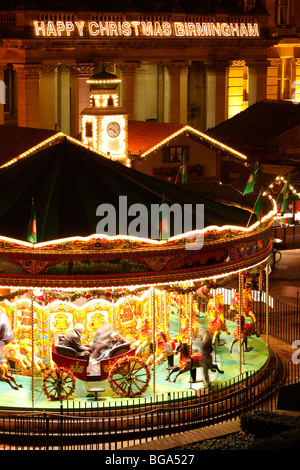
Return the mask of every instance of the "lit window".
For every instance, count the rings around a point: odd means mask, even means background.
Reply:
[[[163,161],[166,162],[182,162],[184,151],[186,156],[186,161],[188,161],[189,157],[189,147],[187,146],[172,146],[170,147],[166,147],[163,152]]]
[[[93,124],[90,122],[86,122],[85,127],[85,133],[86,137],[91,138],[93,137]]]

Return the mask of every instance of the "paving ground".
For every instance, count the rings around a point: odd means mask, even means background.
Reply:
[[[300,308],[300,247],[295,249],[291,249],[281,250],[280,252],[282,256],[281,260],[275,265],[275,269],[271,273],[269,277],[269,287],[270,295],[275,298],[294,305],[297,305],[297,294],[298,296],[298,302]]]

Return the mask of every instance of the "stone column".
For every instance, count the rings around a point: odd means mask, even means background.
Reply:
[[[216,121],[216,78],[214,66],[211,64],[207,64],[206,67],[206,126],[204,126],[208,129],[215,127]]]
[[[40,128],[40,115],[39,92],[39,77],[41,66],[41,64],[13,64],[17,74],[18,106],[18,126],[25,127]]]
[[[139,121],[154,120],[158,120],[159,96],[159,85],[158,68],[157,63],[151,62],[141,62],[140,67],[136,70],[135,81],[135,119]]]
[[[157,107],[158,113],[157,117],[159,122],[169,122],[169,75],[167,70],[165,66],[161,64],[158,65],[157,86],[157,102],[158,100]]]
[[[118,63],[117,65],[121,71],[122,76],[121,77],[122,81],[121,86],[121,94],[120,96],[121,106],[125,108],[128,114],[128,119],[133,120],[135,119],[135,72],[138,67],[140,67],[140,62],[136,61],[129,62]]]
[[[172,61],[164,64],[167,68],[169,72],[170,94],[170,101],[169,122],[174,123],[187,124],[187,88],[188,66],[188,62],[176,61]]]
[[[71,71],[71,115],[70,130],[71,136],[76,137],[81,131],[81,121],[80,114],[82,110],[89,106],[90,98],[90,87],[87,81],[91,74],[94,64],[90,63],[78,63],[80,64],[75,64],[70,67]]]
[[[279,58],[274,58],[269,61],[268,73],[267,80],[267,94],[266,98],[271,100],[275,100],[279,99],[278,92],[278,81],[279,69],[281,61],[281,59]]]
[[[6,64],[0,64],[0,125],[4,125],[5,122],[4,117],[4,107],[6,96],[6,92],[4,78],[4,71],[6,68]]]
[[[228,115],[228,75],[227,71],[228,63],[227,61],[215,61],[216,81],[216,125],[222,122],[227,119]]]
[[[70,103],[71,84],[70,73],[70,67],[65,64],[60,64],[56,70],[57,79],[56,92],[56,119],[57,129],[65,134],[70,135],[71,108]]]
[[[56,78],[55,71],[56,65],[48,64],[43,64],[41,68],[40,77],[40,84],[39,88],[40,100],[40,127],[44,129],[50,129],[55,130],[56,118],[56,104],[55,100],[56,92],[55,93],[56,85]]]
[[[255,61],[254,68],[255,66],[256,72],[256,101],[262,101],[266,99],[267,93],[267,81],[268,65],[268,61],[264,60],[260,61]]]
[[[250,106],[256,103],[257,101],[257,76],[256,69],[255,65],[249,63],[248,68],[248,74],[249,78],[248,89],[248,105]]]
[[[249,68],[249,105],[259,101],[265,100],[267,96],[267,82],[268,66],[269,64],[267,60],[258,60],[254,61],[251,61],[247,64]]]
[[[216,61],[212,63],[206,64],[206,116],[206,128],[211,128],[227,119],[228,115],[228,75],[227,71],[228,63],[227,61]]]

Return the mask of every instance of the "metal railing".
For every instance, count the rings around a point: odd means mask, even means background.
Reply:
[[[272,354],[273,361],[260,377],[258,373],[245,372],[240,376],[214,387],[212,390],[204,389],[200,391],[180,392],[168,392],[167,394],[154,397],[151,401],[142,398],[134,403],[124,402],[120,405],[106,404],[99,402],[96,408],[81,404],[75,409],[67,403],[62,404],[59,412],[32,413],[23,415],[4,413],[0,414],[0,449],[40,449],[49,450],[56,449],[67,450],[74,449],[117,450],[149,440],[173,435],[181,432],[235,419],[243,412],[258,409],[275,410],[277,405],[277,391],[283,380],[285,368],[278,357]],[[295,366],[294,375],[299,377],[299,366]]]

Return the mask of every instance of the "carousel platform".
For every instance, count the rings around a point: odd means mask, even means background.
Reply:
[[[190,383],[190,373],[179,375],[175,383],[166,380],[167,374],[167,361],[155,367],[155,373],[152,369],[151,378],[148,387],[141,397],[129,398],[123,398],[113,392],[107,380],[99,382],[84,382],[78,379],[76,381],[76,388],[72,395],[62,402],[50,400],[42,390],[43,377],[36,377],[33,384],[32,377],[15,374],[15,378],[23,386],[15,391],[6,383],[0,381],[0,410],[9,410],[55,410],[67,406],[77,408],[104,406],[115,406],[125,401],[127,405],[133,402],[143,400],[150,403],[155,397],[156,401],[164,401],[191,395],[205,387],[203,380],[203,369],[197,369],[197,383]],[[234,345],[232,353],[229,355],[229,347],[232,339],[235,326],[233,322],[227,321],[229,335],[222,333],[220,338],[226,342],[221,346],[217,345],[213,355],[213,360],[225,373],[209,372],[210,381],[212,386],[220,386],[238,376],[240,371],[240,356],[238,352],[238,342]],[[250,351],[241,353],[241,366],[242,372],[258,372],[266,366],[269,356],[269,350],[264,341],[261,337],[252,336],[248,340],[248,345],[254,348]],[[208,319],[200,316],[198,320],[201,335],[204,334]],[[99,388],[104,389],[95,401],[95,395],[88,392],[89,388]],[[193,344],[193,351],[200,351],[201,340],[199,337]],[[175,317],[172,322],[175,326],[177,322]],[[174,365],[178,359],[175,355]]]

